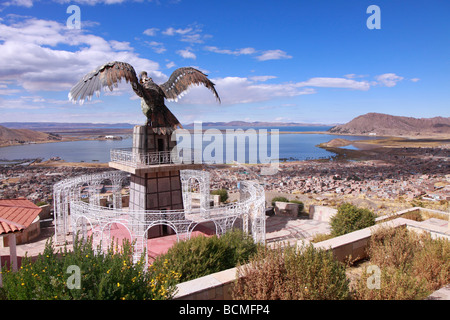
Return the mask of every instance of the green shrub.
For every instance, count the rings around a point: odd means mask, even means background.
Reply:
[[[168,250],[168,252],[157,257],[152,265],[157,268],[164,265],[181,275],[179,281],[182,282],[234,267],[239,263],[243,263],[248,260],[250,256],[256,253],[257,246],[251,237],[243,232],[238,230],[232,230],[219,237],[215,235],[210,237],[202,236],[197,236],[188,240],[178,242]]]
[[[374,213],[367,209],[358,208],[355,206],[348,203],[345,203],[338,207],[338,212],[331,218],[330,222],[331,230],[331,234],[334,236],[338,236],[374,225],[376,216]]]
[[[271,202],[272,206],[275,206],[275,202],[289,202],[289,200],[287,198],[283,197],[279,196],[281,197],[274,197]]]
[[[345,266],[341,263],[335,260],[331,251],[316,248],[311,245],[300,247],[283,247],[279,245],[274,248],[262,247],[251,260],[249,264],[238,267],[238,277],[232,289],[232,298],[239,300],[317,300],[321,299],[332,300],[348,299],[350,297],[349,282],[346,277]]]
[[[150,268],[145,273],[145,255],[136,263],[132,263],[133,248],[129,242],[124,242],[121,247],[111,245],[107,252],[100,251],[100,246],[96,250],[92,246],[92,242],[90,238],[87,242],[75,241],[72,252],[65,248],[56,252],[53,247],[51,241],[47,242],[43,253],[32,263],[30,258],[24,257],[20,269],[16,272],[7,271],[3,273],[3,287],[0,295],[3,299],[14,300],[47,300],[51,299],[72,300],[102,300],[135,299],[139,300],[150,299],[170,299],[175,292],[178,275],[164,266],[158,269]],[[75,276],[70,266],[78,266],[80,273],[80,287],[71,287],[70,284],[77,284],[73,280]]]
[[[228,193],[226,189],[221,189],[217,190],[212,190],[210,193],[210,194],[215,195],[219,195],[220,197],[220,202],[224,202],[229,199]]]

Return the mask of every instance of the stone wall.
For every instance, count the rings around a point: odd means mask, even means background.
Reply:
[[[330,222],[331,217],[332,217],[337,213],[337,209],[332,208],[325,206],[314,205],[310,205],[309,208],[309,218],[313,220],[321,221],[326,222]]]
[[[275,202],[275,207],[274,209],[275,215],[285,216],[292,217],[296,217],[298,216],[299,204],[295,203],[283,202]]]

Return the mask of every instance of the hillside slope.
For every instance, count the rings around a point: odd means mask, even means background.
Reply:
[[[345,124],[336,126],[330,129],[329,132],[341,134],[364,135],[371,134],[390,136],[415,136],[446,135],[450,135],[450,117],[419,118],[396,116],[378,113],[369,113],[357,117]]]
[[[42,132],[26,129],[11,129],[1,126],[0,127],[0,145],[4,145],[21,143],[46,141],[53,140],[59,140],[59,137],[54,135]]]

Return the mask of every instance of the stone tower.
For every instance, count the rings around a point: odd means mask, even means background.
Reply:
[[[201,168],[201,164],[193,164],[189,163],[185,164],[179,163],[172,158],[172,151],[176,144],[176,139],[172,139],[172,135],[176,132],[169,128],[164,128],[168,130],[156,130],[149,126],[136,125],[133,130],[133,146],[131,150],[115,150],[116,154],[111,156],[116,160],[110,162],[109,166],[131,174],[130,185],[130,193],[129,208],[130,212],[137,212],[145,210],[183,210],[183,202],[182,187],[180,179],[180,170]],[[172,233],[164,226],[160,226],[160,231],[156,232],[152,229],[152,234],[147,236],[154,237]]]

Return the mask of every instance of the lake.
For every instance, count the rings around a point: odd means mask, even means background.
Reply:
[[[132,138],[126,138],[121,140],[104,140],[98,141],[94,140],[82,141],[59,142],[40,144],[30,144],[15,146],[4,147],[0,148],[0,159],[5,160],[40,158],[47,160],[53,157],[59,157],[68,162],[109,162],[110,158],[110,149],[123,148],[132,148]],[[314,134],[316,133],[304,134],[291,133],[287,134],[279,134],[279,159],[298,160],[329,158],[335,154],[315,146],[321,143],[326,142],[338,137],[343,137],[330,134]],[[278,129],[281,131],[300,132],[325,131],[331,127],[291,127],[269,128],[259,127],[254,129],[258,132],[259,129],[266,129],[269,134],[271,129]],[[376,137],[358,136],[345,136],[344,139],[351,140],[376,139]],[[248,142],[246,142],[247,159],[249,154]],[[212,142],[203,142],[203,148]],[[227,128],[217,127],[217,129],[238,129],[236,128]],[[270,155],[270,143],[267,150]],[[205,131],[209,127],[203,127]],[[245,130],[249,128],[240,128]]]

